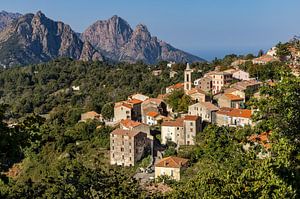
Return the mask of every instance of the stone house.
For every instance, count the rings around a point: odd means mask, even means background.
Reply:
[[[216,124],[219,126],[233,126],[233,127],[250,125],[251,127],[253,124],[253,123],[251,119],[252,113],[252,111],[247,109],[239,109],[223,107],[218,111],[216,113]]]
[[[226,94],[232,94],[239,97],[244,99],[245,100],[246,99],[246,95],[245,92],[234,88],[227,88],[229,89],[225,89],[224,92]]]
[[[155,165],[155,179],[156,179],[162,176],[169,176],[171,179],[179,181],[180,180],[180,176],[182,172],[188,165],[188,159],[181,158],[173,156],[169,156],[158,161]]]
[[[218,107],[213,104],[209,102],[199,102],[195,104],[189,106],[188,110],[188,114],[191,115],[199,116],[203,119],[201,120],[210,123],[215,123],[215,114],[219,109]]]
[[[166,145],[167,141],[171,141],[177,144],[177,145],[181,145],[185,144],[183,143],[185,138],[184,131],[183,119],[181,118],[179,118],[174,121],[166,121],[162,123],[161,128],[161,139],[162,139],[161,143]]]
[[[253,59],[252,62],[254,64],[265,64],[276,61],[279,61],[279,59],[270,55],[266,54],[267,55],[261,55],[263,56]]]
[[[161,132],[162,144],[166,144],[168,142],[166,141],[171,141],[177,144],[178,146],[183,145],[194,145],[194,137],[195,139],[197,133],[201,131],[202,129],[201,117],[195,116],[187,115],[182,118],[179,118],[175,120],[171,121],[164,121],[161,126]]]
[[[131,130],[115,129],[110,135],[110,164],[113,165],[130,166],[134,166],[137,161],[141,160],[147,150],[148,144],[147,138],[147,134],[139,131]]]
[[[139,100],[143,102],[144,101],[148,99],[149,99],[149,97],[145,95],[138,93],[132,95],[127,99],[130,100],[135,100],[133,99],[138,100]]]
[[[262,85],[263,83],[259,81],[255,80],[242,80],[244,81],[237,82],[231,85],[230,88],[233,88],[237,90],[243,91],[244,93],[248,92],[246,93],[253,93],[257,92]]]
[[[173,91],[178,90],[183,90],[184,88],[184,83],[179,83],[166,87],[166,94],[172,93]]]
[[[220,98],[219,96],[218,103],[219,107],[223,107],[236,108],[243,108],[244,106],[244,101],[245,99],[235,95],[226,93],[224,94],[222,94]]]
[[[184,143],[186,145],[195,145],[195,142],[196,134],[202,131],[202,128],[201,117],[197,116],[187,115],[185,116],[184,117],[184,121],[183,119],[184,125],[185,138]]]
[[[212,80],[212,94],[216,94],[220,92],[224,86],[229,85],[233,79],[232,76],[232,74],[224,72],[213,71],[204,75],[204,77],[210,77]]]
[[[207,93],[209,93],[211,91],[212,87],[212,78],[210,77],[204,77],[199,79],[198,79],[194,81],[194,85],[198,88]]]
[[[165,102],[161,99],[155,98],[151,98],[149,99],[148,99],[143,102],[142,101],[141,108],[142,122],[146,124],[147,124],[147,114],[150,112],[156,112],[160,115],[162,116],[166,116],[168,115],[167,106]]]
[[[96,120],[102,122],[103,122],[103,118],[102,115],[97,113],[98,112],[92,111],[91,111],[81,114],[81,120],[79,120],[85,122],[90,119],[91,120]]]
[[[140,132],[143,132],[147,134],[148,135],[150,135],[150,127],[148,125],[135,121],[128,119],[124,120],[121,120],[120,124],[120,128],[124,130],[132,130]]]
[[[250,75],[249,73],[239,69],[229,69],[224,71],[222,72],[224,72],[232,74],[232,76],[234,79],[243,80],[250,80]]]
[[[147,112],[146,115],[146,124],[151,125],[149,126],[157,125],[159,120],[161,119],[160,115],[159,113],[154,111],[149,111],[151,112]]]
[[[142,101],[137,99],[131,99],[129,100],[115,103],[114,110],[114,120],[118,122],[122,120],[129,119],[137,121],[141,121],[141,107]]]
[[[192,88],[192,89],[186,92],[186,95],[190,96],[193,101],[198,102],[202,102],[209,101],[210,99],[210,98],[205,92],[198,88]]]

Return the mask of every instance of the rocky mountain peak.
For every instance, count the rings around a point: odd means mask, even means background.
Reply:
[[[145,41],[150,41],[151,39],[151,35],[147,28],[144,24],[138,24],[135,29],[133,33],[133,36],[132,37],[136,39],[139,39]]]
[[[40,11],[35,14],[27,14],[21,17],[0,33],[0,62],[4,65],[8,66],[15,65],[23,65],[48,61],[60,57],[69,57],[75,59],[81,59],[91,60],[96,57],[101,57],[100,55],[92,46],[84,49],[83,43],[77,35],[71,28],[69,25],[59,22],[54,21],[48,18]],[[99,54],[94,56],[95,52]],[[85,53],[81,52],[85,49]]]
[[[7,27],[9,25],[14,21],[23,15],[20,14],[18,13],[12,13],[4,11],[1,11],[0,14],[0,31]]]

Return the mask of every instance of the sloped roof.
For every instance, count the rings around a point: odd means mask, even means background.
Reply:
[[[164,158],[158,161],[155,165],[155,167],[160,167],[177,168],[181,168],[181,167],[186,165],[188,163],[188,159],[186,159],[178,157],[173,156],[169,156],[169,157]]]
[[[188,95],[192,95],[197,93],[204,94],[205,96],[206,93],[202,90],[199,88],[192,88],[192,89],[187,91],[186,94]]]
[[[251,110],[245,109],[238,109],[234,108],[222,107],[217,113],[217,114],[226,115],[232,117],[238,117],[247,118],[251,118],[252,112]]]
[[[178,119],[171,121],[165,121],[160,125],[163,126],[178,127],[183,127],[183,119],[182,118],[178,118]]]
[[[146,114],[146,115],[151,117],[155,117],[159,115],[159,113],[154,111],[151,111]]]
[[[183,90],[184,86],[184,83],[179,83],[172,85],[166,88],[171,89],[181,89],[182,88]]]
[[[136,99],[133,99],[126,101],[130,104],[139,104],[143,102],[143,101]]]
[[[244,99],[238,96],[232,94],[226,93],[227,94],[223,94],[223,96],[232,101],[243,101]]]
[[[268,131],[270,132],[264,132],[260,134],[256,135],[258,134],[254,134],[250,136],[248,140],[253,142],[257,142],[263,146],[267,149],[270,149],[271,147],[271,146],[270,142],[269,137],[272,133],[272,131]]]
[[[121,120],[120,124],[127,128],[134,127],[141,125],[142,123],[128,119],[124,119],[126,120]]]
[[[185,115],[184,118],[184,120],[195,121],[199,119],[199,116],[189,115]]]
[[[122,135],[132,137],[134,137],[140,133],[140,132],[132,130],[115,129],[115,130],[111,132],[111,134],[116,135]]]
[[[89,117],[93,117],[101,115],[94,111],[91,111],[81,114]]]

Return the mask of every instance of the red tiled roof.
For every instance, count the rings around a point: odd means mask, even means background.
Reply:
[[[192,89],[188,91],[187,90],[187,95],[190,95],[198,93],[203,94],[205,95],[206,93],[202,90],[198,88],[194,88]]]
[[[120,124],[127,128],[134,127],[141,125],[141,123],[139,122],[128,119],[124,120],[121,120]]]
[[[155,164],[155,167],[160,167],[177,168],[181,168],[181,167],[186,165],[188,163],[188,159],[180,158],[181,157],[169,156],[171,157],[167,157],[160,160]]]
[[[172,85],[166,88],[173,89],[179,89],[184,88],[184,83],[179,83]]]
[[[253,142],[257,142],[263,146],[267,149],[270,149],[271,148],[271,144],[268,142],[270,142],[269,139],[270,134],[271,136],[272,131],[268,131],[270,132],[264,132],[258,135],[256,134],[250,136],[248,140],[252,141]]]
[[[174,121],[164,121],[161,125],[161,126],[165,126],[178,127],[183,127],[183,119],[181,118],[179,118]]]
[[[136,99],[133,99],[126,101],[131,104],[139,104],[143,102],[143,101]]]
[[[245,109],[239,109],[233,108],[223,107],[216,113],[218,114],[225,115],[233,117],[234,117],[251,118],[252,112],[251,110]]]
[[[186,115],[185,117],[184,115],[184,120],[195,121],[199,119],[199,117],[198,116],[190,115]]]
[[[123,102],[119,102],[115,104],[115,108],[117,108],[123,106],[128,108],[131,109],[133,108],[131,104],[129,104],[125,101]]]
[[[146,115],[151,117],[155,117],[159,115],[159,113],[154,111],[151,111],[146,114]]]
[[[140,133],[140,132],[132,130],[115,129],[115,130],[111,132],[111,134],[116,135],[122,135],[132,137],[134,137]]]
[[[227,93],[223,95],[228,99],[232,101],[243,101],[244,99],[238,96],[231,94]]]
[[[161,99],[155,98],[151,98],[146,100],[142,103],[144,104],[151,103],[159,104],[163,102],[163,100]]]

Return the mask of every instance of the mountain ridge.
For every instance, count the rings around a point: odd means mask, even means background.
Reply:
[[[142,61],[148,64],[154,64],[162,60],[180,62],[204,62],[205,60],[180,50],[161,40],[156,37],[151,35],[146,25],[138,24],[133,30],[127,21],[116,15],[106,20],[98,20],[90,26],[81,34],[74,31],[69,25],[59,21],[55,21],[49,18],[39,10],[35,15],[31,13],[23,15],[16,14],[15,16],[0,33],[0,65],[8,67],[46,62],[61,57],[67,57],[78,60],[91,61],[99,60],[101,61],[106,60],[131,62]]]

